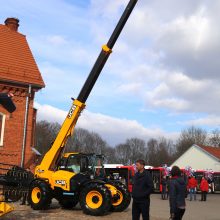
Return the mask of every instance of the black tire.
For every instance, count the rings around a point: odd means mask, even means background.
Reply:
[[[70,209],[74,208],[77,204],[78,203],[78,199],[73,198],[69,199],[71,198],[61,198],[59,201],[59,203],[63,209]]]
[[[123,184],[119,182],[110,182],[112,183],[107,183],[114,186],[117,190],[117,194],[116,198],[112,198],[112,204],[111,211],[116,212],[121,212],[125,210],[129,207],[131,200],[131,195],[126,186]]]
[[[107,187],[102,184],[96,183],[90,183],[92,184],[85,185],[84,189],[82,189],[80,196],[79,202],[82,209],[85,214],[95,216],[101,216],[106,214],[110,210],[111,206],[111,194]]]
[[[52,195],[50,187],[45,181],[41,180],[37,180],[33,182],[32,183],[30,187],[29,196],[29,198],[30,206],[35,210],[43,210],[48,209],[51,203]]]

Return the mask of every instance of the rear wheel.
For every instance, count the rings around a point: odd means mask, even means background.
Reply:
[[[115,212],[121,212],[127,209],[130,204],[131,200],[131,196],[130,193],[125,185],[119,182],[112,182],[108,184],[115,186],[114,187],[116,188],[116,193],[112,198],[112,205],[111,210]]]
[[[93,184],[86,185],[84,189],[82,191],[80,197],[80,204],[82,209],[84,213],[89,215],[98,216],[104,215],[110,210],[111,206],[111,196],[110,192],[106,186],[96,183],[91,183]]]
[[[43,210],[49,208],[51,201],[52,197],[51,194],[51,190],[49,186],[46,182],[40,180],[36,180],[31,184],[29,194],[29,200],[31,207],[35,210]]]

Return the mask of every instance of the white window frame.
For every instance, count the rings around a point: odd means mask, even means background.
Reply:
[[[2,117],[2,126],[0,136],[0,146],[3,146],[4,136],[5,121],[5,119],[6,115],[0,112],[0,114]]]

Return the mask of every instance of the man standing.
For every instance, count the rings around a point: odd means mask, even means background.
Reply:
[[[162,180],[161,181],[162,189],[161,196],[162,200],[165,200],[166,199],[167,189],[167,183],[166,176],[163,176]]]
[[[134,178],[134,182],[132,192],[133,201],[132,208],[132,220],[140,220],[140,216],[142,213],[143,220],[149,220],[150,197],[150,195],[153,189],[153,182],[151,177],[148,172],[144,169],[145,164],[144,160],[138,160],[136,163],[136,168],[138,172],[135,174]]]
[[[185,201],[186,187],[186,183],[182,177],[181,176],[181,171],[179,167],[175,166],[174,165],[171,171],[171,175],[172,177],[170,181],[169,199],[170,205],[170,210],[171,218],[169,219],[176,220],[182,220],[183,216],[185,212],[185,208],[186,204]]]

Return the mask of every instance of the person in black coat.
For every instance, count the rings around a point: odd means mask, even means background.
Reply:
[[[186,204],[185,202],[186,190],[186,183],[183,177],[181,177],[181,171],[178,166],[174,166],[171,171],[171,175],[172,177],[169,184],[169,194],[170,212],[171,218],[169,219],[176,220],[181,220],[185,212],[185,208]]]
[[[135,174],[132,192],[133,201],[132,208],[132,220],[140,220],[140,216],[142,213],[142,216],[143,220],[149,220],[150,197],[151,192],[152,194],[153,188],[153,182],[151,177],[148,172],[144,169],[145,164],[144,160],[138,160],[136,163],[136,168],[138,172]]]
[[[161,196],[162,200],[165,200],[166,199],[167,187],[167,183],[166,176],[163,176],[162,180],[161,181],[162,189]]]

